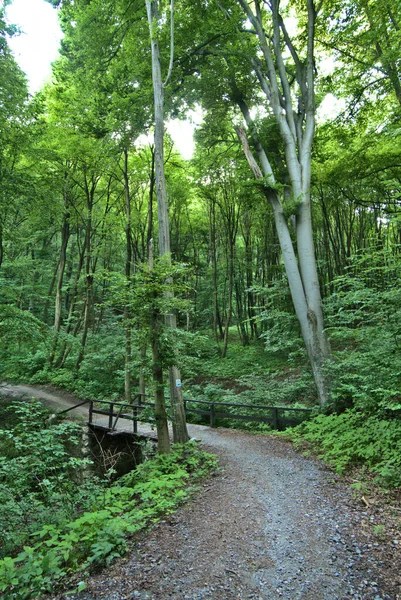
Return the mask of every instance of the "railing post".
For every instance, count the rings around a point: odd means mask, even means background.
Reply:
[[[93,416],[93,400],[91,400],[89,404],[89,424],[92,424]]]
[[[136,404],[134,405],[133,406],[133,431],[135,435],[137,432],[137,425],[138,409]],[[139,405],[140,402],[140,394],[138,394],[135,399]]]
[[[109,429],[112,429],[113,427],[113,417],[114,407],[114,403],[110,403],[109,406]]]
[[[279,416],[278,409],[277,407],[273,407],[273,428],[277,430],[279,429]]]
[[[210,405],[210,427],[213,428],[215,427],[215,405],[216,404],[212,403]]]

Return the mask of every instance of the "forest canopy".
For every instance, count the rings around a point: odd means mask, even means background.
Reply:
[[[59,57],[53,66],[52,81],[33,97],[28,95],[26,79],[8,47],[8,37],[16,32],[0,11],[0,336],[0,366],[3,379],[54,383],[86,397],[131,400],[135,392],[156,394],[161,420],[166,419],[164,389],[169,378],[174,422],[181,442],[186,436],[181,396],[174,383],[183,380],[186,391],[204,397],[210,385],[225,393],[244,394],[268,403],[296,403],[340,411],[351,408],[392,419],[400,411],[400,297],[401,191],[400,128],[401,117],[399,2],[360,0],[346,1],[211,0],[165,2],[153,0],[52,0],[64,33]],[[167,119],[185,119],[194,109],[203,115],[195,134],[196,149],[192,160],[182,159],[165,129]]]

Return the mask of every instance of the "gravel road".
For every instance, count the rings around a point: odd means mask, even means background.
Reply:
[[[276,600],[363,600],[398,599],[397,593],[388,587],[374,553],[373,544],[361,542],[354,528],[360,516],[346,487],[333,481],[333,475],[317,463],[298,454],[289,443],[277,438],[221,429],[217,430],[190,426],[191,434],[202,439],[205,448],[219,455],[221,472],[204,484],[198,494],[175,514],[164,519],[148,533],[140,537],[131,553],[100,574],[90,578],[86,591],[78,596],[54,595],[53,600],[163,600],[167,599],[182,600]]]
[[[220,472],[203,484],[199,493],[173,515],[168,516],[147,532],[139,536],[130,553],[99,574],[90,577],[85,591],[77,596],[60,594],[51,598],[56,600],[205,600],[277,600],[399,600],[401,595],[399,540],[394,540],[394,547],[386,550],[387,564],[383,562],[383,549],[373,536],[361,535],[361,523],[366,521],[363,507],[356,504],[348,487],[334,478],[333,474],[318,462],[298,454],[288,442],[274,436],[255,435],[233,430],[208,428],[190,425],[190,434],[201,441],[205,449],[218,455],[221,468]],[[395,577],[389,577],[392,565]]]

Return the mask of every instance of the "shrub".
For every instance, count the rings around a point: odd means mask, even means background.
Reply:
[[[401,486],[401,422],[395,419],[391,420],[382,419],[377,416],[370,416],[355,410],[348,410],[340,415],[319,415],[312,420],[304,423],[286,434],[298,445],[305,441],[340,473],[356,465],[365,465],[369,470],[377,475],[378,482],[385,486],[392,487]]]
[[[163,514],[173,511],[194,489],[194,482],[217,466],[214,457],[198,450],[194,443],[176,446],[170,454],[160,456],[139,466],[136,470],[124,476],[113,486],[98,494],[91,511],[86,511],[78,518],[61,526],[45,524],[33,537],[37,540],[32,546],[25,546],[16,558],[6,557],[0,561],[0,590],[3,600],[30,599],[52,590],[55,584],[59,583],[71,572],[98,568],[111,562],[115,557],[123,554],[127,547],[128,537],[156,520]]]

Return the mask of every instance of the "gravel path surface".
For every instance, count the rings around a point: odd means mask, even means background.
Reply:
[[[397,593],[387,589],[386,581],[382,580],[372,544],[362,544],[353,528],[359,517],[347,488],[334,482],[332,474],[313,460],[306,459],[294,451],[289,443],[277,438],[221,429],[217,430],[190,426],[191,434],[201,438],[206,449],[219,455],[222,471],[204,485],[194,499],[175,514],[164,519],[148,533],[140,537],[129,556],[116,562],[112,567],[89,579],[87,590],[78,596],[54,595],[53,599],[90,600],[165,600],[240,600],[244,599],[265,600],[281,599],[294,600],[371,600],[397,599]]]
[[[273,600],[277,599],[298,600],[400,600],[401,594],[399,539],[385,553],[375,537],[363,535],[361,525],[369,515],[352,499],[350,489],[340,482],[318,462],[298,454],[287,441],[273,436],[254,435],[234,430],[214,429],[190,425],[189,429],[192,436],[202,440],[205,449],[218,455],[221,471],[201,486],[201,490],[184,506],[138,537],[131,552],[100,573],[89,578],[85,592],[75,596],[61,594],[51,597],[55,600],[162,600],[166,599],[183,600]],[[394,576],[388,577],[392,567]]]

